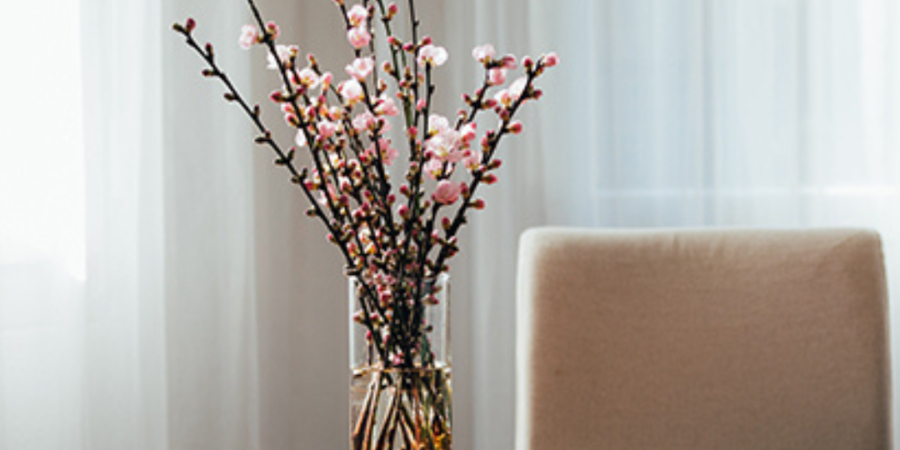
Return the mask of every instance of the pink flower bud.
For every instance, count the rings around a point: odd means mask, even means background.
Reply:
[[[485,201],[481,199],[477,199],[471,203],[471,207],[477,210],[483,210],[485,207]]]
[[[266,24],[266,29],[267,33],[271,35],[272,39],[276,39],[279,37],[280,33],[280,29],[278,25],[273,21],[271,21]]]
[[[513,134],[518,134],[522,132],[523,130],[523,124],[519,121],[515,121],[511,123],[509,127],[509,131]]]
[[[187,33],[191,33],[196,27],[196,21],[192,18],[188,18],[185,23],[185,29]]]
[[[553,67],[559,64],[559,59],[558,55],[554,52],[551,52],[544,57],[544,66],[549,67]]]
[[[409,212],[409,208],[405,205],[401,204],[398,208],[398,215],[404,219],[408,218]]]
[[[502,67],[509,70],[513,70],[517,68],[516,56],[510,55],[505,55],[501,60]]]
[[[534,62],[532,58],[528,56],[526,56],[523,60],[523,64],[525,67],[530,69],[534,64]]]
[[[271,93],[269,97],[271,101],[278,103],[280,103],[284,102],[284,98],[283,94],[280,90],[276,90]]]
[[[427,104],[425,99],[420,99],[417,104],[415,108],[419,111],[425,110],[424,109],[426,105]]]

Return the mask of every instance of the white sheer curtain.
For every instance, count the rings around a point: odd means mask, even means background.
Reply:
[[[9,144],[23,116],[35,121],[59,112],[43,100],[23,113],[0,110],[0,412],[0,450],[43,449],[289,449],[342,448],[347,442],[347,347],[345,285],[336,251],[324,242],[322,227],[304,217],[304,201],[268,153],[251,144],[253,132],[237,108],[223,104],[220,85],[199,77],[200,62],[168,27],[192,15],[199,20],[198,36],[217,43],[218,58],[246,93],[263,100],[278,81],[263,69],[264,55],[236,49],[237,29],[250,19],[243,2],[82,0],[81,56],[84,78],[84,153],[79,150],[81,123],[45,124],[24,149]],[[457,93],[474,89],[479,79],[469,49],[490,41],[503,53],[558,51],[564,63],[541,82],[546,97],[523,112],[527,132],[504,143],[500,184],[484,191],[489,208],[477,214],[462,239],[467,247],[453,269],[455,448],[482,450],[514,447],[514,260],[519,232],[529,226],[548,224],[625,227],[674,226],[870,226],[884,233],[892,288],[900,276],[892,264],[900,247],[900,114],[900,5],[893,1],[809,0],[615,0],[583,1],[460,0],[420,3],[428,31],[451,50],[451,61],[440,74],[439,110],[450,116],[460,104]],[[350,55],[331,0],[273,1],[262,2],[268,17],[280,22],[288,40],[297,42],[338,74]],[[43,67],[39,52],[0,53],[23,67]],[[27,15],[75,16],[72,0],[56,0],[59,4]],[[40,68],[9,82],[27,87],[57,73]]]
[[[735,226],[747,227],[859,226],[878,229],[884,237],[891,292],[897,291],[900,270],[895,263],[900,247],[900,77],[900,4],[894,1],[803,0],[635,0],[495,2],[474,0],[460,3],[448,22],[470,23],[462,34],[467,42],[490,40],[501,42],[504,49],[537,51],[555,48],[563,59],[562,69],[543,80],[547,99],[534,116],[541,130],[510,146],[504,191],[499,189],[481,221],[474,222],[471,242],[473,303],[474,448],[512,448],[514,307],[512,255],[517,234],[525,225],[540,224],[616,227]]]

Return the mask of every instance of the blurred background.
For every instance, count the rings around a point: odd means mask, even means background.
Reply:
[[[237,108],[222,101],[222,86],[199,76],[202,62],[169,26],[196,17],[198,38],[215,42],[219,60],[244,93],[262,103],[279,84],[261,49],[245,52],[236,46],[240,27],[252,19],[243,1],[42,0],[8,5],[0,50],[0,284],[0,450],[242,449],[346,449],[348,426],[347,291],[340,260],[319,224],[304,217],[305,201],[269,153],[252,144],[253,130]],[[417,3],[425,31],[451,52],[438,77],[438,112],[450,116],[460,107],[460,93],[475,90],[481,77],[470,55],[473,46],[491,41],[500,52],[534,56],[555,49],[563,63],[539,82],[546,96],[524,110],[525,132],[503,143],[500,183],[486,190],[487,210],[476,214],[463,237],[463,253],[452,262],[456,449],[513,449],[515,398],[515,265],[519,232],[531,226],[636,227],[869,227],[883,233],[891,292],[898,292],[900,235],[900,1],[888,0],[422,0]],[[282,43],[296,43],[341,78],[351,55],[333,0],[259,1],[267,18],[282,25]],[[281,121],[274,107],[263,107],[274,127]]]

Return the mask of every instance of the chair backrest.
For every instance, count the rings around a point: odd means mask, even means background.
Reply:
[[[853,230],[753,231],[749,230],[623,231],[539,229],[526,232],[521,239],[518,278],[518,324],[517,450],[622,449],[709,450],[890,449],[890,389],[886,286],[880,237],[872,231]]]

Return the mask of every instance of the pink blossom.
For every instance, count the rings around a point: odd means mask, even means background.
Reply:
[[[341,83],[338,89],[345,102],[352,105],[364,98],[364,92],[362,87],[358,81],[354,79],[350,79]]]
[[[504,89],[499,91],[495,94],[494,100],[498,103],[508,107],[512,102],[512,98],[508,89]]]
[[[317,123],[317,128],[320,138],[327,139],[334,135],[334,134],[337,129],[337,124],[333,122],[324,120]]]
[[[355,78],[360,81],[362,81],[374,71],[374,60],[370,57],[362,57],[354,60],[352,64],[346,66],[346,71],[350,76]]]
[[[462,158],[462,154],[458,150],[462,140],[461,133],[450,127],[448,119],[442,116],[434,114],[429,117],[429,134],[432,136],[426,141],[425,146],[426,152],[430,152],[433,157],[442,161],[453,162],[457,162]]]
[[[382,162],[386,165],[391,165],[395,159],[399,156],[399,151],[395,148],[391,148],[391,140],[383,138],[378,141],[378,145],[381,151],[381,156]],[[363,155],[368,158],[375,160],[376,156],[376,147],[373,143],[364,151]]]
[[[399,151],[395,148],[390,147],[391,141],[386,139],[381,139],[379,142],[382,154],[382,162],[386,165],[390,166],[393,162],[399,155]]]
[[[474,47],[472,54],[474,59],[482,63],[486,63],[494,58],[496,54],[494,47],[490,44],[485,44],[485,45]]]
[[[460,140],[459,133],[452,129],[448,129],[427,140],[424,148],[433,155],[433,157],[446,162],[459,162],[462,158],[462,152],[459,151]]]
[[[422,67],[426,67],[426,65],[435,66],[441,66],[446,63],[449,55],[446,50],[442,47],[435,46],[431,44],[427,44],[420,48],[418,54],[418,64]]]
[[[311,89],[316,87],[320,81],[320,77],[311,69],[307,67],[300,70],[297,74],[297,79],[298,83]]]
[[[364,26],[355,27],[348,31],[348,40],[352,46],[356,49],[361,49],[369,44],[372,38],[371,34],[368,31]]]
[[[375,110],[377,114],[381,115],[392,116],[396,116],[399,114],[399,110],[395,102],[392,98],[386,96],[382,96],[376,106]]]
[[[318,201],[322,206],[327,207],[329,204],[329,199],[332,201],[336,201],[337,197],[337,193],[335,187],[329,183],[326,188],[326,192],[320,192],[318,195]]]
[[[489,70],[488,84],[494,86],[500,85],[506,83],[507,69],[501,68],[494,68]]]
[[[547,67],[552,67],[556,66],[559,62],[559,58],[557,54],[553,52],[548,54],[544,57],[544,65]]]
[[[441,175],[443,168],[444,163],[437,159],[431,159],[424,164],[423,169],[428,176],[433,179],[437,179]]]
[[[292,60],[296,57],[299,52],[299,47],[292,45],[277,45],[276,47],[277,57],[277,61],[274,55],[270,52],[268,56],[268,69],[275,70],[279,69],[278,60],[282,63],[287,70],[292,66]]]
[[[351,25],[354,27],[364,26],[367,22],[368,18],[368,13],[365,7],[359,4],[352,6],[347,13],[347,17]]]
[[[527,78],[523,76],[518,79],[511,85],[509,89],[509,93],[513,101],[517,100],[521,97],[524,92],[527,85]]]
[[[378,124],[380,128],[380,132],[382,133],[386,133],[391,131],[392,129],[392,123],[384,117],[379,117],[378,120]]]
[[[429,132],[435,132],[439,133],[446,130],[450,128],[449,122],[447,118],[436,114],[432,114],[429,118]]]
[[[462,140],[466,145],[472,141],[476,138],[477,124],[474,122],[469,122],[462,127],[460,131]]]
[[[462,163],[466,168],[473,171],[477,169],[481,165],[483,157],[483,152],[475,150],[470,152],[463,158]]]
[[[250,49],[253,45],[257,43],[259,39],[259,33],[256,27],[252,25],[244,25],[241,30],[241,34],[239,38],[239,45],[244,49]]]
[[[374,127],[375,123],[375,118],[373,114],[369,111],[365,111],[355,117],[352,121],[352,125],[355,130],[362,132]]]
[[[461,191],[462,190],[460,185],[453,183],[447,180],[443,180],[438,182],[437,186],[431,198],[436,202],[441,204],[448,205],[455,203],[458,199]]]
[[[517,67],[516,57],[512,55],[505,55],[501,60],[501,64],[503,68],[510,70],[515,70]]]

